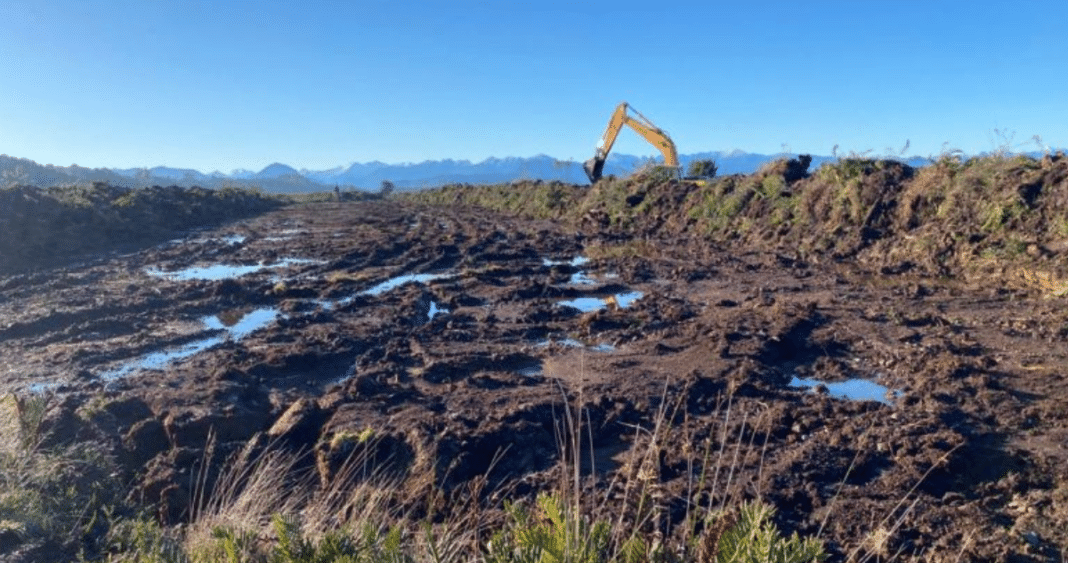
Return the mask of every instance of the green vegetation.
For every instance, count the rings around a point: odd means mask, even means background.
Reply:
[[[0,446],[0,537],[19,544],[69,546],[82,541],[91,544],[101,519],[120,501],[116,492],[121,490],[115,478],[115,463],[90,443],[72,444],[47,443],[42,424],[48,404],[47,396],[32,396],[24,399],[8,395],[0,399],[0,426],[3,430],[3,442]]]
[[[697,222],[704,234],[717,238],[731,238],[741,235],[746,235],[759,224],[759,219],[766,217],[770,219],[769,226],[774,228],[794,223],[796,200],[792,194],[786,175],[788,162],[779,160],[768,164],[755,174],[746,176],[737,175],[718,179],[691,196],[688,201],[688,217]]]
[[[407,192],[398,196],[402,201],[436,205],[451,205],[484,207],[498,211],[528,216],[541,219],[561,218],[571,211],[580,199],[581,192],[575,187],[557,181],[546,182],[538,181],[480,186],[465,184],[448,185],[437,189],[414,192]]]
[[[488,186],[452,186],[402,196],[408,200],[441,205],[470,205],[537,218],[550,218],[638,235],[700,233],[713,243],[729,241],[763,247],[787,248],[805,256],[824,252],[840,259],[865,254],[875,261],[907,262],[940,276],[992,276],[1030,265],[1050,269],[1059,277],[1068,277],[1068,259],[1043,249],[1062,246],[1068,236],[1068,157],[1050,153],[1039,159],[1013,154],[1004,148],[989,156],[966,158],[958,151],[946,150],[924,167],[914,168],[896,160],[853,154],[809,172],[809,156],[772,161],[753,174],[717,177],[699,182],[680,182],[650,167],[625,178],[606,177],[589,188],[535,182]],[[690,173],[712,171],[714,163],[692,162]],[[632,254],[635,249],[615,248],[605,255]]]
[[[740,216],[754,195],[755,189],[751,182],[741,182],[738,177],[722,178],[703,189],[694,198],[694,202],[689,206],[688,213],[689,217],[697,222],[705,233],[710,235],[724,234],[735,226],[736,219]]]
[[[387,198],[394,193],[395,189],[395,185],[391,181],[387,180],[382,180],[377,196],[381,198]]]
[[[815,538],[801,538],[795,533],[787,538],[782,536],[771,520],[775,512],[770,506],[758,503],[744,503],[738,511],[738,521],[719,538],[719,548],[716,554],[716,561],[736,563],[776,563],[821,561],[826,558],[822,544]]]
[[[699,178],[712,178],[716,176],[718,170],[718,166],[714,160],[708,159],[710,160],[696,160],[691,162],[687,169],[687,176]]]
[[[98,182],[87,186],[38,188],[22,186],[0,189],[0,256],[4,256],[0,270],[46,265],[71,257],[113,248],[117,245],[153,244],[193,228],[209,226],[261,213],[288,203],[284,197],[266,195],[255,189],[224,188],[215,190],[201,188],[157,187],[136,189],[114,186]]]
[[[679,177],[679,168],[667,166],[653,162],[641,167],[628,178],[631,180],[651,184],[657,184],[678,179]]]

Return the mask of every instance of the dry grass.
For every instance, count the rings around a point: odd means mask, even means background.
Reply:
[[[1062,297],[1068,294],[1068,280],[1057,280],[1052,273],[1035,271],[1024,268],[1019,271],[1021,278],[1029,285],[1046,292],[1045,298],[1058,297]]]

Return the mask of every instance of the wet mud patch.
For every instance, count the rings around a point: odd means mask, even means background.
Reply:
[[[758,496],[776,503],[784,530],[813,534],[821,529],[838,561],[854,550],[918,553],[913,559],[956,557],[965,535],[995,539],[973,543],[968,558],[1030,557],[1024,534],[1036,533],[1043,545],[1061,542],[1067,521],[1058,496],[1068,486],[1063,441],[1068,431],[1060,366],[1068,364],[1062,336],[1068,315],[1059,303],[1023,293],[996,293],[911,270],[811,259],[777,251],[729,252],[699,236],[651,230],[638,244],[615,232],[460,208],[434,208],[395,202],[298,205],[104,262],[0,278],[0,372],[3,390],[47,389],[63,397],[53,417],[54,427],[112,444],[138,494],[171,523],[187,516],[190,473],[214,431],[220,452],[232,453],[272,440],[314,453],[307,463],[324,481],[334,478],[354,451],[375,460],[413,493],[428,483],[453,491],[488,473],[490,482],[530,494],[551,489],[567,450],[557,440],[566,409],[581,409],[585,439],[580,473],[603,488],[607,512],[628,510],[610,482],[649,483],[664,506],[665,522],[681,521],[695,478],[718,462],[702,452],[728,452],[716,483],[698,498],[706,505]],[[175,272],[214,263],[254,268],[241,276],[172,278],[146,273],[146,269]],[[131,369],[110,382],[99,374],[168,350],[182,354],[151,369]],[[853,380],[882,385],[888,393],[840,397],[836,385]],[[888,513],[903,520],[883,545],[871,539]]]

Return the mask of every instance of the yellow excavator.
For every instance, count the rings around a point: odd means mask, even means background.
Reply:
[[[584,163],[584,169],[591,183],[595,183],[601,178],[604,164],[609,153],[623,125],[628,125],[644,138],[656,147],[664,155],[664,166],[671,167],[677,171],[679,166],[676,148],[669,136],[627,103],[621,102],[612,115],[605,131],[599,143],[594,157]],[[634,111],[635,117],[629,115],[628,110]]]

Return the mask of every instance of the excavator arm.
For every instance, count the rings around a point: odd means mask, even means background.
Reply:
[[[676,148],[669,136],[641,114],[629,106],[626,102],[621,102],[613,113],[597,148],[594,158],[584,163],[584,169],[591,183],[596,183],[601,177],[605,161],[623,125],[629,126],[659,150],[664,157],[665,166],[678,167],[678,160]],[[636,117],[628,115],[628,109],[633,110]]]

